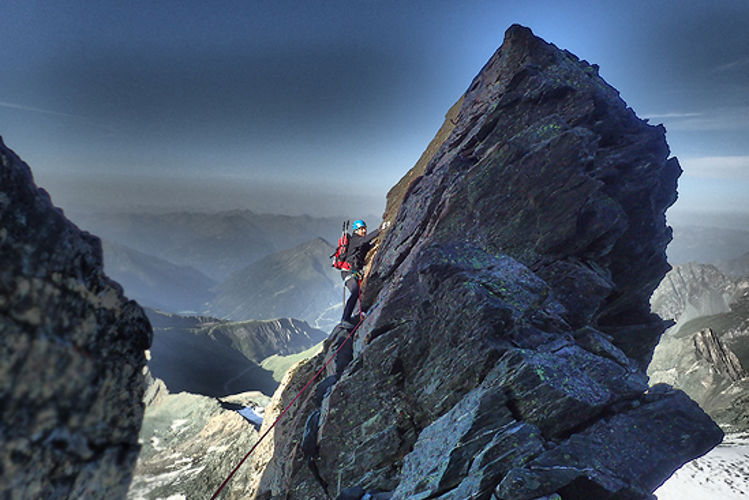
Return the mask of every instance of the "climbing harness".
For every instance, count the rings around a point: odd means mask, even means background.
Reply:
[[[267,429],[226,478],[209,500],[215,500],[241,466],[257,447],[276,425],[296,401],[310,386],[336,357],[336,356],[352,337],[364,320],[364,316],[361,311],[361,302],[360,305],[360,320],[354,327],[349,334],[333,354],[297,394],[276,419],[271,426]],[[380,303],[379,299],[369,310],[374,309]]]

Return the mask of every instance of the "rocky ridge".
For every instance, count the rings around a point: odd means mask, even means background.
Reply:
[[[238,498],[253,492],[256,498],[356,498],[376,494],[385,498],[490,498],[521,500],[544,497],[653,499],[652,493],[677,467],[717,445],[722,431],[682,392],[663,385],[648,387],[644,371],[666,323],[650,311],[648,297],[669,269],[664,250],[671,236],[663,213],[675,201],[679,164],[669,156],[663,129],[639,120],[590,64],[534,36],[526,27],[514,26],[507,31],[504,42],[467,90],[453,127],[419,177],[409,180],[392,229],[386,234],[372,265],[364,297],[371,310],[359,328],[349,360],[328,365],[327,376],[293,413],[277,425],[227,495]],[[348,334],[339,328],[332,334],[321,355],[290,370],[266,411],[270,423]]]
[[[749,377],[749,374],[733,351],[727,349],[714,332],[709,328],[700,332],[693,337],[693,344],[698,357],[713,366],[718,373],[732,382],[736,382],[745,378]]]
[[[270,399],[259,392],[248,392],[221,399],[223,407],[216,399],[189,393],[170,393],[159,379],[152,379],[146,398],[147,404],[139,439],[143,447],[134,471],[134,477],[126,497],[133,500],[167,498],[210,498],[221,481],[214,483],[209,478],[224,477],[256,441],[258,436],[257,429],[232,408],[249,407],[264,407]]]
[[[48,194],[35,186],[29,167],[0,140],[0,349],[0,443],[0,497],[14,499],[45,498],[121,498],[125,495],[139,451],[137,438],[143,415],[145,350],[150,346],[152,332],[145,314],[137,304],[123,296],[122,288],[103,273],[101,241],[76,227],[51,202]]]

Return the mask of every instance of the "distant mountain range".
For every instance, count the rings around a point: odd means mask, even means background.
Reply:
[[[145,306],[173,312],[200,312],[207,301],[212,297],[211,289],[218,283],[192,267],[177,265],[161,258],[146,254],[119,244],[103,241],[104,271],[122,285],[127,295]]]
[[[651,302],[652,310],[664,318],[676,320],[676,325],[665,332],[654,352],[648,371],[652,383],[664,382],[683,390],[696,401],[726,430],[744,432],[749,430],[749,274],[739,278],[728,277],[713,265],[691,263],[678,266],[668,273],[654,293]]]
[[[749,276],[749,251],[738,258],[732,259],[720,260],[715,263],[716,267],[729,277],[736,278]]]
[[[262,214],[246,211],[231,211],[211,214],[181,212],[162,214],[123,213],[107,214],[75,214],[76,223],[102,237],[106,273],[123,285],[127,296],[148,307],[167,312],[191,315],[208,315],[235,321],[289,317],[303,319],[316,327],[328,330],[340,319],[343,297],[343,288],[339,273],[330,266],[330,257],[334,249],[329,241],[338,241],[341,219]]]
[[[99,213],[75,214],[71,216],[77,225],[114,244],[123,245],[145,254],[157,257],[181,266],[190,266],[219,283],[231,274],[270,254],[291,248],[319,237],[336,242],[340,231],[342,219],[330,217],[322,218],[265,214],[238,210],[217,213],[201,213],[179,212],[163,214],[129,213],[103,214]]]
[[[712,226],[690,225],[673,225],[673,239],[667,248],[667,255],[670,265],[677,265],[692,262],[711,264],[736,259],[749,252],[749,230],[734,229]]]
[[[339,272],[330,266],[330,256],[334,249],[332,245],[321,238],[316,239],[291,249],[268,256],[235,273],[215,288],[216,294],[210,301],[206,310],[209,315],[236,321],[250,319],[269,319],[279,317],[292,317],[302,319],[319,328],[330,330],[340,318],[342,307],[342,295],[343,287]]]
[[[664,278],[651,297],[651,309],[665,319],[678,320],[677,325],[681,325],[695,318],[723,313],[730,311],[730,304],[736,301],[740,294],[738,281],[725,276],[719,269],[712,265],[706,264],[691,263],[675,266]]]
[[[263,360],[275,354],[288,355],[301,352],[322,341],[327,335],[302,321],[287,319],[233,323],[206,317],[185,317],[148,310],[147,313],[154,330],[149,367],[154,376],[163,380],[171,393],[184,391],[209,396],[220,396],[255,390],[269,395],[273,393],[278,383],[271,372],[258,366]]]
[[[315,327],[328,331],[340,320],[343,285],[338,271],[331,267],[329,257],[334,248],[320,237],[299,246],[267,256],[245,268],[232,274],[227,280],[220,284],[189,266],[180,266],[156,257],[120,245],[104,242],[105,272],[123,286],[127,296],[146,306],[162,311],[187,315],[206,315],[233,321],[290,317],[305,320]]]

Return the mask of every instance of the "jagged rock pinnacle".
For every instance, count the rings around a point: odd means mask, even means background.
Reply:
[[[650,312],[648,298],[669,268],[664,252],[671,235],[663,214],[676,198],[676,181],[681,171],[677,159],[670,158],[664,130],[641,121],[592,65],[534,36],[529,29],[515,25],[507,31],[504,42],[473,81],[416,167],[390,196],[387,218],[394,221],[371,265],[364,301],[371,308],[357,335],[351,362],[326,379],[325,389],[305,399],[292,416],[280,422],[248,468],[260,473],[256,481],[241,481],[237,495],[254,492],[257,498],[328,498],[344,491],[388,492],[394,498],[472,498],[533,499],[557,493],[564,498],[647,498],[677,467],[717,445],[723,433],[685,393],[661,385],[649,388],[644,370],[666,323]],[[296,368],[273,398],[281,409],[332,352],[333,343],[318,357]],[[309,415],[318,411],[315,454],[306,457],[300,447]]]

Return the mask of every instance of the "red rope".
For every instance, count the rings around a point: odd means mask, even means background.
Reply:
[[[359,308],[359,322],[360,324],[363,320],[362,307],[361,295],[361,291],[362,279],[358,279],[358,292],[359,298],[358,296]]]
[[[272,424],[258,440],[237,465],[223,482],[213,495],[210,500],[215,500],[222,490],[228,483],[241,466],[257,447],[260,443],[269,433],[281,419],[294,403],[308,388],[317,377],[321,374],[356,331],[363,321],[360,309],[360,321],[351,331],[332,356],[326,362],[320,370],[314,375],[285,408]]]

